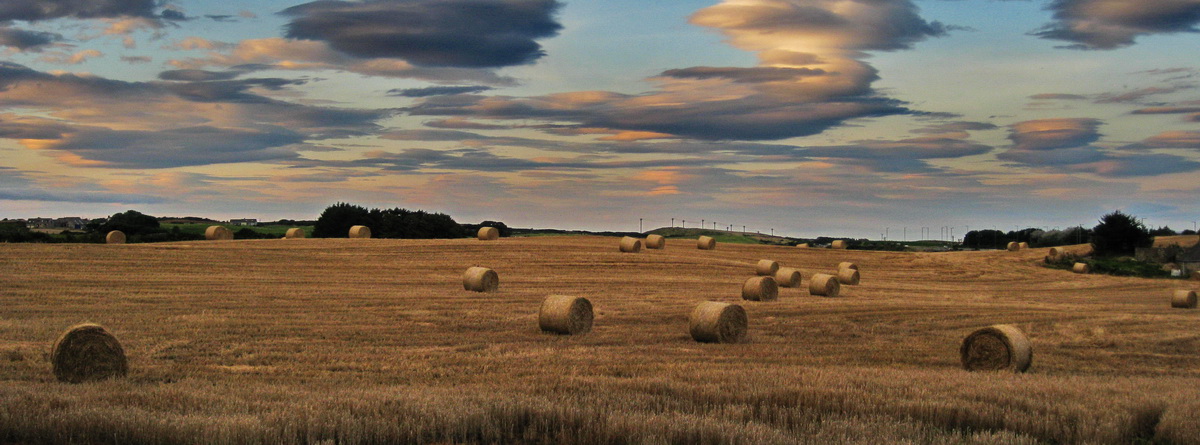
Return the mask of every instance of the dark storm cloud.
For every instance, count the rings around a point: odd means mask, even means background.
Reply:
[[[0,3],[0,22],[14,20],[33,21],[48,20],[60,18],[77,18],[81,19],[108,18],[126,16],[133,17],[158,18],[154,11],[156,7],[156,0],[5,0]]]
[[[56,33],[32,31],[6,27],[0,27],[0,46],[8,46],[23,51],[33,50],[36,51],[42,47],[63,40],[62,36]]]
[[[280,13],[293,18],[286,28],[286,35],[290,38],[325,41],[336,50],[361,58],[397,58],[419,66],[484,68],[510,66],[531,63],[544,55],[542,48],[535,40],[556,35],[562,26],[552,17],[561,4],[554,0],[378,0],[355,1],[320,0],[286,9]]]
[[[734,67],[693,67],[681,69],[675,69],[664,71],[660,76],[687,79],[712,79],[717,78],[731,80],[738,83],[756,83],[790,81],[798,81],[805,77],[827,75],[825,71],[820,69],[800,68],[766,67],[739,68]]]
[[[414,98],[435,96],[442,95],[467,94],[478,93],[493,89],[492,87],[484,86],[436,86],[434,87],[399,89],[393,89],[388,91],[388,95]]]
[[[1053,12],[1055,21],[1030,34],[1043,38],[1071,42],[1066,48],[1106,50],[1132,45],[1137,37],[1145,35],[1197,31],[1196,26],[1200,21],[1200,2],[1184,0],[1052,0],[1047,8]]]

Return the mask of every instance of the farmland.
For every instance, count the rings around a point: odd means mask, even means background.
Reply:
[[[366,240],[332,239],[224,241],[117,245],[0,244],[0,443],[124,442],[349,443],[439,442],[444,443],[1116,443],[1197,443],[1200,430],[1200,311],[1170,308],[1171,290],[1200,288],[1199,282],[1074,274],[1039,266],[1047,251],[922,253],[843,251],[732,244],[701,252],[691,240],[669,239],[665,250],[618,253],[616,237],[572,236],[468,240]],[[75,385],[55,382],[47,358],[51,342],[66,326],[85,321],[100,323],[121,340],[130,359],[127,379]],[[804,288],[782,289],[776,302],[741,301],[739,289],[763,257],[800,269],[806,283],[813,273],[834,271],[840,261],[854,261],[862,271],[862,285],[842,287],[842,298],[810,297]],[[974,329],[997,323],[1018,325],[1034,344],[1033,366],[1028,374],[964,372],[959,366],[958,343]],[[746,343],[698,344],[687,335],[687,314],[705,299],[743,304],[751,323]],[[537,329],[537,306],[553,293],[587,297],[595,307],[595,327],[582,337],[544,334]],[[500,273],[499,293],[464,292],[461,273],[471,266],[488,266]]]

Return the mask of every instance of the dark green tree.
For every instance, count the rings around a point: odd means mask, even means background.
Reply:
[[[129,210],[123,213],[118,213],[113,215],[104,223],[99,226],[97,232],[103,234],[107,233],[113,230],[119,230],[123,232],[128,236],[135,236],[160,232],[160,225],[158,221],[155,217],[132,210]]]
[[[312,236],[318,238],[330,238],[347,237],[350,227],[357,225],[364,225],[370,227],[374,233],[380,229],[370,210],[363,207],[347,203],[339,202],[325,209],[314,225]]]
[[[1114,256],[1133,255],[1137,247],[1150,247],[1153,243],[1153,239],[1143,222],[1133,216],[1117,210],[1102,217],[1099,224],[1092,229],[1092,245],[1097,256]]]
[[[1004,248],[1011,239],[1008,235],[1001,231],[990,229],[974,231],[967,232],[963,240],[963,247],[967,248],[982,249],[995,249]]]

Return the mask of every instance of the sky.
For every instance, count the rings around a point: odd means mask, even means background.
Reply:
[[[1144,219],[1148,225],[1191,230],[1200,218],[1200,56],[1200,0],[339,0],[234,2],[209,0],[5,0],[0,3],[0,218],[104,216],[130,209],[158,216],[206,216],[215,218],[312,219],[333,202],[445,212],[462,223],[497,219],[511,226],[598,230],[635,230],[682,224],[810,237],[818,235],[900,239],[959,237],[968,230],[1093,226],[1101,215],[1119,209]]]

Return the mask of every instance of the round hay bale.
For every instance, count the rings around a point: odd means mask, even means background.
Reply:
[[[858,266],[855,263],[851,262],[841,262],[838,266],[838,270],[844,269],[848,269],[859,270]]]
[[[348,237],[354,239],[370,239],[372,236],[371,230],[368,226],[356,225],[349,229]]]
[[[576,335],[590,332],[593,322],[593,307],[588,299],[580,297],[557,295],[553,295],[546,298],[540,307],[538,321],[540,329],[545,332],[567,335]]]
[[[482,241],[486,241],[497,240],[500,235],[498,229],[493,227],[481,227],[477,233],[477,238]]]
[[[778,262],[771,260],[762,259],[756,264],[755,269],[756,274],[760,276],[772,276],[779,270],[780,266]]]
[[[692,337],[696,342],[715,343],[733,343],[740,342],[745,336],[748,325],[748,319],[744,308],[740,305],[708,301],[697,305],[691,313],[689,319],[689,329]]]
[[[844,240],[836,240],[831,243],[831,248],[836,249],[847,249],[848,245],[848,243]]]
[[[807,243],[801,243],[796,245],[797,248],[805,248],[805,249],[809,248],[809,244]]]
[[[205,236],[206,240],[233,240],[233,232],[229,229],[223,226],[209,226],[205,232]]]
[[[1016,327],[1009,325],[995,325],[977,330],[966,337],[960,348],[960,354],[963,367],[969,371],[992,371],[1007,370],[1015,372],[1024,372],[1030,367],[1032,360],[1032,347],[1027,337]]]
[[[51,360],[55,377],[60,381],[70,383],[78,383],[124,377],[128,371],[128,365],[124,350],[115,337],[98,324],[85,323],[70,327],[54,343],[51,354]]]
[[[127,239],[125,234],[121,231],[117,230],[114,230],[109,232],[106,236],[106,244],[122,244],[126,243]]]
[[[465,290],[480,292],[493,292],[497,290],[499,282],[497,273],[493,269],[482,267],[471,267],[463,274],[463,285]]]
[[[856,269],[844,268],[846,269],[839,269],[837,276],[838,283],[845,285],[858,285],[860,281],[860,272]]]
[[[1074,273],[1081,274],[1086,274],[1090,273],[1090,266],[1085,263],[1075,263],[1072,269]]]
[[[1175,290],[1171,302],[1171,306],[1174,308],[1187,308],[1189,309],[1197,307],[1197,294],[1195,291],[1187,290]]]
[[[697,241],[697,245],[698,249],[703,250],[711,250],[715,249],[716,245],[716,241],[714,238],[707,236],[700,236]]]
[[[1048,254],[1050,258],[1056,258],[1066,253],[1064,249],[1057,247],[1051,247]]]
[[[786,267],[782,267],[775,273],[775,280],[780,287],[789,288],[799,287],[802,279],[802,275],[798,269]]]
[[[285,238],[288,239],[302,239],[306,237],[306,234],[304,230],[300,228],[291,228],[286,231]]]
[[[1006,247],[1008,251],[1016,251],[1020,250],[1020,246],[1019,243],[1015,242],[1009,242]]]
[[[840,283],[835,276],[827,274],[815,274],[810,278],[809,285],[809,293],[814,296],[837,297],[840,292]]]
[[[778,285],[773,276],[759,276],[748,279],[744,284],[742,290],[742,298],[746,300],[755,301],[772,301],[778,299]]]
[[[644,245],[648,249],[665,249],[665,239],[662,235],[652,234],[646,237]]]
[[[1193,280],[1200,281],[1200,271],[1193,271],[1190,276],[1191,280]]]
[[[639,239],[631,237],[626,236],[621,239],[619,247],[620,252],[629,253],[639,253],[642,247],[642,243]]]
[[[1019,249],[1021,250],[1025,250],[1029,248],[1029,244],[1026,242],[1020,242],[1018,245]]]

